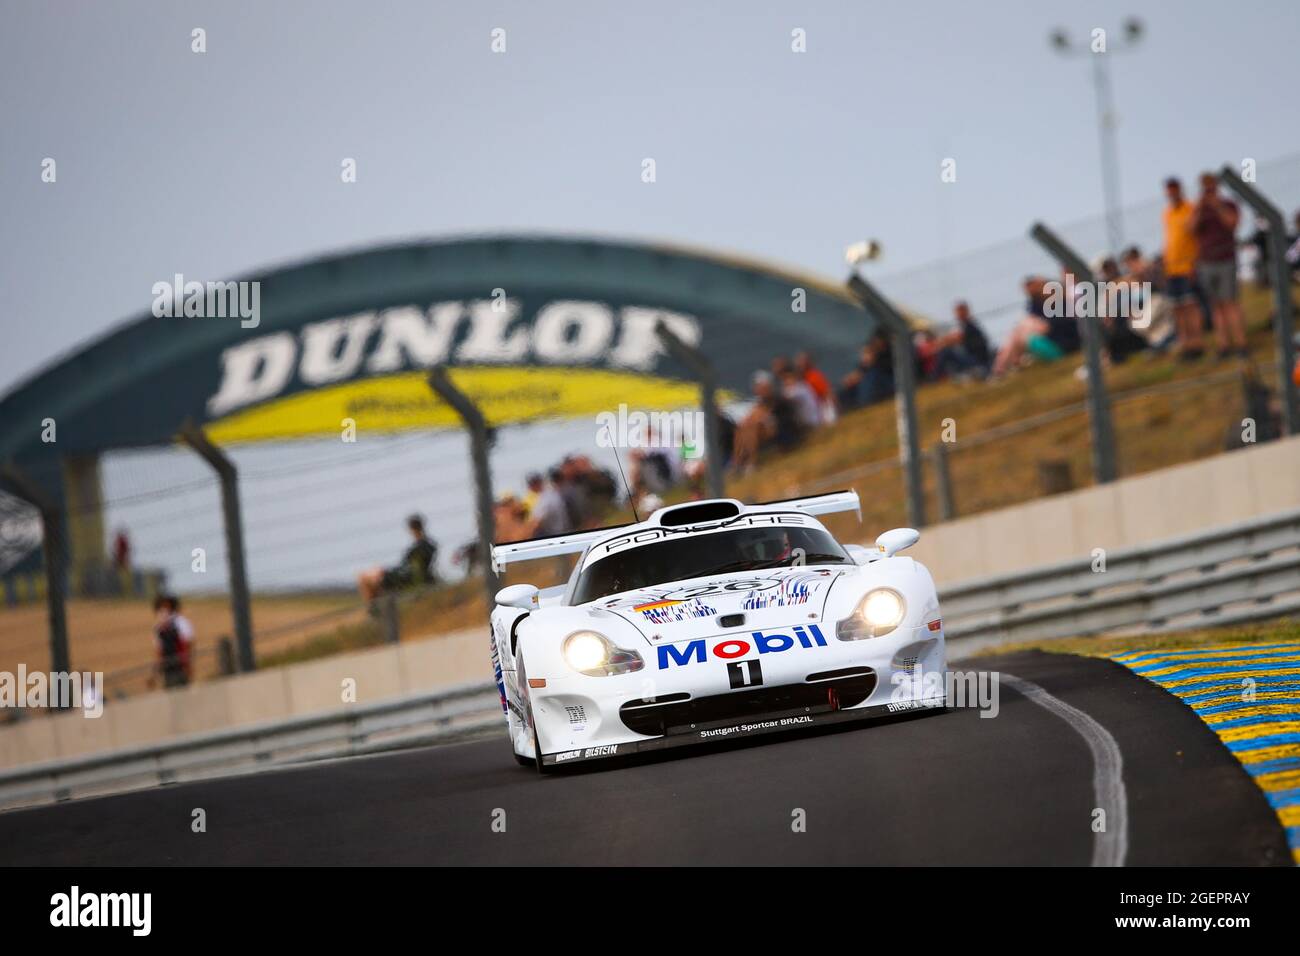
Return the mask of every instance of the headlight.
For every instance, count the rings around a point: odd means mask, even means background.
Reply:
[[[593,631],[578,631],[569,635],[563,642],[562,653],[567,664],[575,670],[588,676],[606,676],[641,670],[645,663],[637,652],[616,647],[603,635]]]
[[[869,592],[850,616],[839,622],[836,636],[841,640],[856,640],[883,636],[893,631],[902,621],[906,614],[906,603],[901,594],[891,588],[877,588]]]

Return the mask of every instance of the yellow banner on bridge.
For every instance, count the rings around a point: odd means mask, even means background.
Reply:
[[[357,432],[387,433],[424,428],[451,428],[461,426],[457,414],[431,391],[424,372],[407,372],[394,375],[364,379],[295,394],[243,410],[208,425],[204,431],[218,445],[342,434],[351,419]],[[673,409],[698,406],[699,389],[694,383],[607,369],[562,367],[483,367],[449,368],[450,380],[476,403],[491,426],[498,426],[551,418],[570,419],[616,410],[621,402],[638,409]]]

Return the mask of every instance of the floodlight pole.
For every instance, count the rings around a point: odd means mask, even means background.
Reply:
[[[68,642],[66,614],[67,560],[62,510],[58,502],[51,498],[41,486],[12,461],[0,466],[0,479],[7,483],[20,498],[37,508],[41,516],[46,580],[46,596],[49,625],[51,670],[56,673],[70,673],[71,669]]]
[[[485,419],[475,403],[452,383],[444,366],[436,366],[430,370],[427,380],[432,390],[459,415],[469,436],[471,457],[476,493],[478,544],[488,610],[492,609],[500,583],[492,562],[492,548],[495,538],[494,499],[489,461],[489,432]]]
[[[220,483],[233,623],[236,640],[238,669],[242,672],[252,672],[256,667],[251,619],[251,603],[247,577],[237,468],[231,459],[217,446],[211,442],[199,427],[188,420],[179,431],[179,438],[208,463],[218,475]]]
[[[1220,180],[1269,223],[1269,263],[1275,300],[1274,334],[1279,364],[1279,382],[1283,408],[1283,422],[1287,435],[1300,435],[1300,397],[1294,377],[1296,355],[1290,269],[1286,260],[1285,223],[1282,211],[1254,186],[1244,181],[1231,166],[1225,165],[1220,173]]]
[[[705,418],[705,452],[709,498],[725,498],[725,484],[723,470],[723,457],[720,441],[717,403],[716,399],[717,381],[716,373],[712,365],[701,351],[687,343],[673,332],[661,318],[656,322],[655,333],[669,354],[686,366],[700,384],[700,405]]]
[[[900,461],[903,465],[909,522],[915,529],[926,526],[923,477],[916,398],[916,367],[910,325],[902,314],[861,275],[854,271],[847,281],[847,287],[864,308],[885,326],[891,341],[895,390],[895,402]]]
[[[1103,376],[1101,355],[1102,335],[1101,326],[1097,314],[1103,292],[1091,269],[1075,251],[1042,223],[1035,223],[1031,229],[1031,237],[1074,276],[1076,283],[1085,282],[1093,285],[1095,306],[1092,315],[1084,316],[1079,321],[1085,354],[1087,374],[1087,399],[1092,448],[1093,480],[1098,484],[1109,483],[1117,479],[1114,433],[1109,399]],[[1063,306],[1069,308],[1073,306],[1062,296]]]

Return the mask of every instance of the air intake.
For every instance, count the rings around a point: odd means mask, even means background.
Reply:
[[[666,509],[660,514],[659,525],[667,527],[676,527],[728,520],[741,514],[741,507],[738,502],[726,500],[715,500],[698,503],[694,503]]]

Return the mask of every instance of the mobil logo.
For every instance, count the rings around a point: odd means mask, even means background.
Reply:
[[[704,639],[696,639],[680,645],[662,645],[657,648],[658,665],[659,669],[695,663],[703,663],[710,657],[726,661],[742,658],[754,651],[759,654],[780,653],[796,647],[807,648],[827,646],[827,642],[818,625],[796,625],[787,633],[766,633],[762,631],[753,631],[749,637],[729,637],[716,640],[711,645]]]

